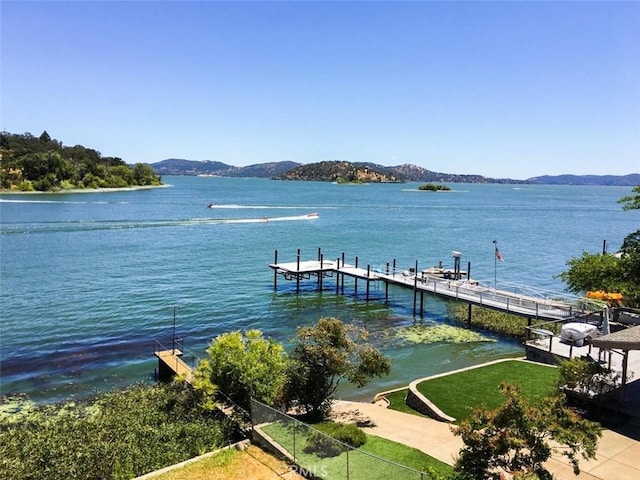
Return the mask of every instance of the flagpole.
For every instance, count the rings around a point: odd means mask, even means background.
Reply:
[[[498,289],[497,288],[497,249],[498,251],[497,244],[497,240],[493,240],[494,248],[494,290]]]

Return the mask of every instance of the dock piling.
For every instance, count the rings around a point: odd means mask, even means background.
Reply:
[[[413,291],[414,289],[413,304],[413,314],[415,318],[417,311],[417,292],[418,266],[418,261],[417,259],[415,263],[414,278],[414,286]]]
[[[358,279],[359,278],[355,277],[354,286],[354,288],[356,296],[357,296],[358,284]],[[355,268],[358,268],[358,258],[356,255],[355,260]]]
[[[388,292],[389,282],[385,282],[385,303],[388,303]],[[386,275],[389,275],[389,262],[387,262],[386,265]]]
[[[277,290],[277,275],[278,273],[276,269],[274,269],[274,290]],[[278,265],[278,251],[276,248],[275,253],[274,264]]]
[[[370,266],[368,263],[367,268],[367,272],[366,291],[366,301],[369,301],[370,279]]]

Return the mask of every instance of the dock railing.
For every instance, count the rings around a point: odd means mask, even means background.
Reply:
[[[414,268],[402,270],[384,265],[374,269],[375,274],[385,280],[448,297],[448,298],[464,300],[482,306],[499,309],[507,313],[557,319],[568,319],[591,312],[602,312],[602,306],[585,298],[545,291],[515,284],[503,284],[508,288],[515,291],[497,289],[488,282],[470,280],[465,278],[455,279],[431,275],[424,272],[416,272]]]
[[[153,346],[156,357],[169,367],[175,374],[187,376],[189,381],[192,372],[196,367],[200,360],[199,356],[192,351],[184,349],[184,339],[181,337],[176,337],[174,347],[170,349],[156,339],[153,340]],[[155,376],[163,376],[158,374]]]

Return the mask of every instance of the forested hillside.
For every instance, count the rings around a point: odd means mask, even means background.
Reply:
[[[232,166],[221,162],[208,160],[198,161],[172,158],[151,164],[155,172],[161,175],[207,175],[229,177],[248,177],[271,178],[282,174],[300,165],[299,163],[288,161],[275,162],[259,164],[255,164],[243,167]]]
[[[0,136],[0,188],[5,190],[24,191],[54,191],[74,189],[118,188],[138,186],[150,186],[161,185],[161,178],[155,174],[150,166],[144,164],[128,165],[122,159],[115,157],[103,157],[100,152],[80,145],[72,146],[64,146],[61,141],[52,139],[45,130],[38,138],[29,133],[17,134],[2,132]]]
[[[325,161],[301,166],[288,171],[275,179],[279,180],[300,180],[323,181],[329,181],[341,183],[385,183],[400,182],[404,180],[394,174],[389,168],[378,165],[361,163],[359,164],[343,161]]]

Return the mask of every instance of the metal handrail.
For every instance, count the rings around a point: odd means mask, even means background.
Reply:
[[[187,353],[192,359],[191,365],[194,369],[196,364],[200,362],[200,357],[196,353],[189,349],[184,348],[184,337],[176,337],[176,345],[175,349],[179,350],[184,358]],[[154,346],[154,351],[163,351],[174,350],[167,347],[158,340],[159,339],[153,338]]]
[[[480,305],[490,302],[500,303],[506,306],[507,313],[522,308],[533,310],[537,313],[541,311],[560,311],[562,317],[567,318],[573,317],[578,312],[588,310],[599,312],[604,309],[601,303],[595,302],[591,299],[541,290],[519,285],[522,290],[530,290],[531,294],[527,295],[496,289],[490,286],[490,282],[470,281],[466,279],[456,280],[442,278],[418,272],[413,269],[400,269],[385,266],[373,268],[375,274],[383,276],[403,276],[409,282],[419,282],[423,285],[432,283],[434,294],[441,288],[451,291],[455,291],[457,299],[460,295],[471,297],[478,300]],[[512,287],[518,284],[510,283]]]

